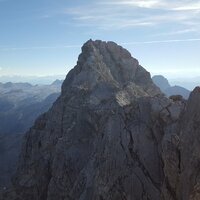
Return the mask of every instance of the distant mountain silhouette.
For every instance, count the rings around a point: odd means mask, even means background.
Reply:
[[[9,82],[4,84],[0,83],[0,133],[9,134],[23,133],[27,131],[29,127],[31,127],[36,118],[41,114],[45,112],[50,108],[52,104],[56,99],[59,96],[62,82],[58,80],[50,85],[32,85],[28,83],[13,83]]]
[[[36,118],[40,115],[48,110],[56,100],[60,94],[60,92],[62,81],[57,80],[50,85],[32,85],[28,83],[15,83],[9,82],[4,84],[0,82],[0,188],[10,185],[10,178],[15,171],[16,166],[16,162],[18,158],[23,136],[26,131],[32,126]]]
[[[184,97],[182,98],[188,99],[189,95],[190,95],[190,91],[183,87],[179,86],[172,86],[168,83],[170,82],[163,76],[161,75],[157,75],[152,77],[153,82],[160,88],[163,93],[169,97],[169,96],[174,95],[180,95]]]
[[[51,85],[58,86],[60,87],[62,85],[63,81],[64,80],[60,80],[58,79],[54,81]]]
[[[44,76],[23,76],[16,75],[12,76],[0,76],[0,82],[4,83],[11,82],[13,83],[26,82],[33,84],[48,84],[48,85],[52,83],[53,81],[59,79],[57,80],[62,80],[66,77],[64,75],[60,75]]]

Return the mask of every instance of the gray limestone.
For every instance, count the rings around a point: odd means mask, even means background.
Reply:
[[[89,40],[83,47],[76,66],[68,74],[62,86],[61,96],[57,100],[49,111],[36,120],[35,124],[25,136],[16,174],[13,179],[14,189],[19,200],[175,200],[198,199],[199,177],[198,163],[199,159],[198,133],[199,131],[198,114],[200,91],[195,91],[186,107],[185,101],[174,101],[165,97],[153,83],[148,72],[140,66],[137,60],[132,57],[128,51],[112,42],[93,41]]]

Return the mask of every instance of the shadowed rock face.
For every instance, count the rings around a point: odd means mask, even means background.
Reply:
[[[182,166],[185,161],[189,170],[190,164],[187,159],[182,160],[182,153],[190,155],[191,149],[184,153],[180,146],[185,145],[180,138],[186,137],[179,122],[180,114],[185,110],[185,103],[181,101],[173,101],[164,97],[160,91],[153,83],[148,72],[140,66],[137,60],[131,57],[130,53],[126,50],[112,42],[93,41],[89,40],[82,48],[82,52],[74,69],[70,71],[63,84],[61,95],[48,112],[36,120],[35,124],[30,131],[26,134],[20,158],[17,172],[14,178],[14,188],[20,200],[105,200],[151,200],[170,199],[174,200],[181,199],[185,187],[187,183],[181,185],[179,181],[184,178],[180,175],[183,171]],[[188,118],[184,117],[183,121]]]
[[[11,179],[10,181],[11,176],[15,173],[16,168],[16,164],[20,151],[21,143],[23,136],[23,134],[10,134],[12,135],[6,134],[0,134],[0,190],[3,188],[10,186]]]
[[[181,156],[180,167],[181,171],[180,178],[180,188],[179,186],[180,199],[185,200],[196,200],[200,199],[200,88],[198,87],[194,89],[194,90],[190,96],[188,103],[187,109],[186,110],[181,121],[180,133],[181,141],[180,150]]]

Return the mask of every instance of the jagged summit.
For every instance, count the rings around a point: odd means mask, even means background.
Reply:
[[[67,93],[69,87],[87,91],[96,91],[98,98],[107,98],[103,95],[107,93],[111,94],[115,93],[120,90],[132,92],[131,96],[154,96],[161,93],[159,89],[153,83],[148,72],[142,67],[136,59],[132,57],[130,53],[125,49],[113,42],[105,42],[98,40],[94,41],[90,40],[84,44],[82,48],[82,52],[79,57],[77,64],[74,69],[71,70],[65,80],[62,88],[64,93]],[[100,94],[102,90],[104,90],[104,94],[102,94]]]
[[[93,41],[89,40],[83,47],[76,66],[68,74],[62,86],[62,93],[49,111],[37,119],[35,124],[25,136],[18,167],[16,175],[13,179],[14,189],[19,200],[64,200],[120,200],[124,199],[131,200],[155,200],[178,199],[176,193],[180,169],[180,156],[179,141],[181,141],[179,129],[179,119],[185,105],[182,101],[174,102],[162,95],[160,91],[153,83],[148,72],[140,66],[137,60],[133,58],[129,52],[116,44],[112,42]]]

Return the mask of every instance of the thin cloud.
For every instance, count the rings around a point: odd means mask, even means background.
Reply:
[[[164,43],[172,43],[187,42],[195,42],[200,41],[200,38],[192,38],[188,39],[182,39],[166,40],[158,40],[150,41],[138,42],[134,42],[122,43],[122,45],[128,45],[143,44],[149,44]]]
[[[113,1],[103,2],[99,4],[110,5],[118,5],[133,6],[144,8],[151,8],[160,7],[162,4],[162,2],[158,0],[148,0],[150,1],[142,0],[138,0],[130,1],[132,0],[127,1],[123,1],[124,0],[120,1]]]
[[[188,3],[187,5],[187,2],[185,6],[183,3],[183,5],[173,8],[173,10],[178,11],[185,11],[196,10],[200,10],[200,1],[192,3]]]
[[[167,0],[112,0],[110,1],[104,1],[100,4],[109,5],[107,4],[119,6],[117,5],[125,6],[129,6],[142,8],[155,9],[160,9],[169,10],[180,11],[195,10],[199,10],[200,8],[200,1],[192,0],[187,1],[183,0],[182,1],[174,0],[174,1],[169,3],[169,1]]]
[[[190,24],[195,21],[200,21],[200,1],[196,1],[192,0],[188,1],[182,1],[174,0],[171,4],[166,0],[113,0],[109,1],[97,1],[93,4],[77,7],[72,7],[65,10],[63,14],[71,16],[74,26],[89,27],[93,27],[98,30],[117,30],[130,28],[133,29],[139,27],[143,27],[158,26],[167,24],[176,25],[182,26],[182,29],[190,29],[195,28],[188,24]]]
[[[153,36],[155,37],[160,36],[171,36],[185,34],[199,32],[200,30],[196,28],[188,28],[190,29],[185,29],[177,30],[169,32],[160,33],[152,35]]]

